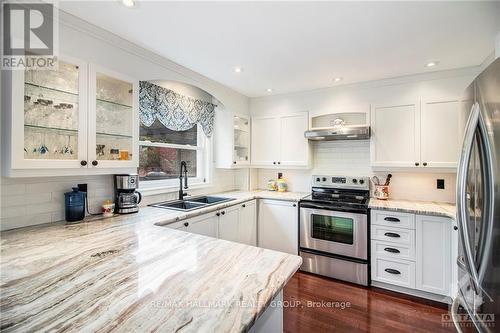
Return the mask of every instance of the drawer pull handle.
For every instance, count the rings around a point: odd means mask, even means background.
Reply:
[[[384,251],[392,253],[399,253],[401,252],[397,249],[393,248],[384,248]]]
[[[401,272],[395,269],[387,268],[384,270],[388,273],[397,275],[402,273]]]
[[[400,219],[393,217],[385,217],[384,219],[385,221],[394,222],[400,222]]]
[[[400,238],[401,236],[399,234],[390,232],[388,232],[384,234],[385,236],[395,238]]]

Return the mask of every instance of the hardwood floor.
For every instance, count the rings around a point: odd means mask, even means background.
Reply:
[[[288,283],[284,289],[284,299],[285,303],[284,318],[284,332],[293,333],[347,332],[351,333],[360,332],[384,333],[409,332],[430,332],[434,333],[447,332],[455,332],[454,327],[442,327],[442,314],[448,313],[447,307],[443,305],[432,305],[411,297],[400,297],[399,294],[388,292],[378,288],[367,288],[302,272],[297,272]],[[331,304],[319,303],[323,301]]]

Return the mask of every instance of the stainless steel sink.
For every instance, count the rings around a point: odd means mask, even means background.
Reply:
[[[187,198],[186,197],[185,201],[190,202],[202,203],[210,205],[213,204],[225,202],[233,200],[235,199],[229,198],[228,198],[212,196],[199,196],[201,197]]]
[[[236,200],[232,198],[228,198],[211,196],[202,196],[198,197],[189,198],[184,200],[179,200],[163,202],[149,205],[155,207],[174,210],[183,211],[190,211],[213,205],[234,200]]]

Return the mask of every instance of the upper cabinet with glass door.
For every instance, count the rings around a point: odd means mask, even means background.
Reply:
[[[60,58],[56,70],[17,70],[5,73],[4,86],[8,92],[2,106],[11,111],[4,113],[2,120],[3,131],[7,134],[3,143],[2,157],[5,161],[3,171],[5,176],[35,176],[68,175],[95,173],[129,172],[129,170],[104,170],[91,162],[110,157],[110,148],[116,148],[117,156],[127,160],[122,164],[103,164],[104,168],[132,167],[134,162],[134,153],[137,149],[137,110],[136,85],[133,80],[99,75],[94,86],[90,80],[94,76],[89,71],[89,63],[66,56]],[[104,155],[100,155],[99,145],[105,146]],[[100,90],[98,95],[92,88],[97,86]]]
[[[250,162],[250,120],[249,116],[237,115],[223,108],[216,107],[214,136],[215,146],[215,164],[217,168],[249,167]]]
[[[250,119],[245,117],[233,115],[234,140],[233,159],[233,164],[238,165],[248,165],[250,158]]]
[[[133,167],[138,165],[138,125],[137,100],[138,84],[134,79],[91,65],[90,76],[90,93],[94,98],[90,103],[89,124],[94,125],[89,128],[89,156],[92,167],[103,167],[110,168],[128,166]]]

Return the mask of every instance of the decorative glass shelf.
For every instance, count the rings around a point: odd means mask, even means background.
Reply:
[[[58,131],[70,133],[78,133],[78,130],[74,129],[70,129],[53,127],[40,126],[36,125],[25,124],[24,126],[30,128],[37,129],[54,131]],[[97,132],[96,135],[102,136],[106,136],[124,138],[132,138],[132,135],[115,134],[111,133]]]
[[[127,109],[132,110],[132,107],[133,106],[124,104],[111,101],[109,101],[101,99],[96,99],[97,103],[100,103],[105,105],[109,105],[113,106]]]
[[[44,86],[28,82],[25,82],[25,85],[35,88],[41,89],[42,90],[46,90],[52,92],[57,92],[74,96],[78,96],[78,93],[72,92],[54,88]]]

